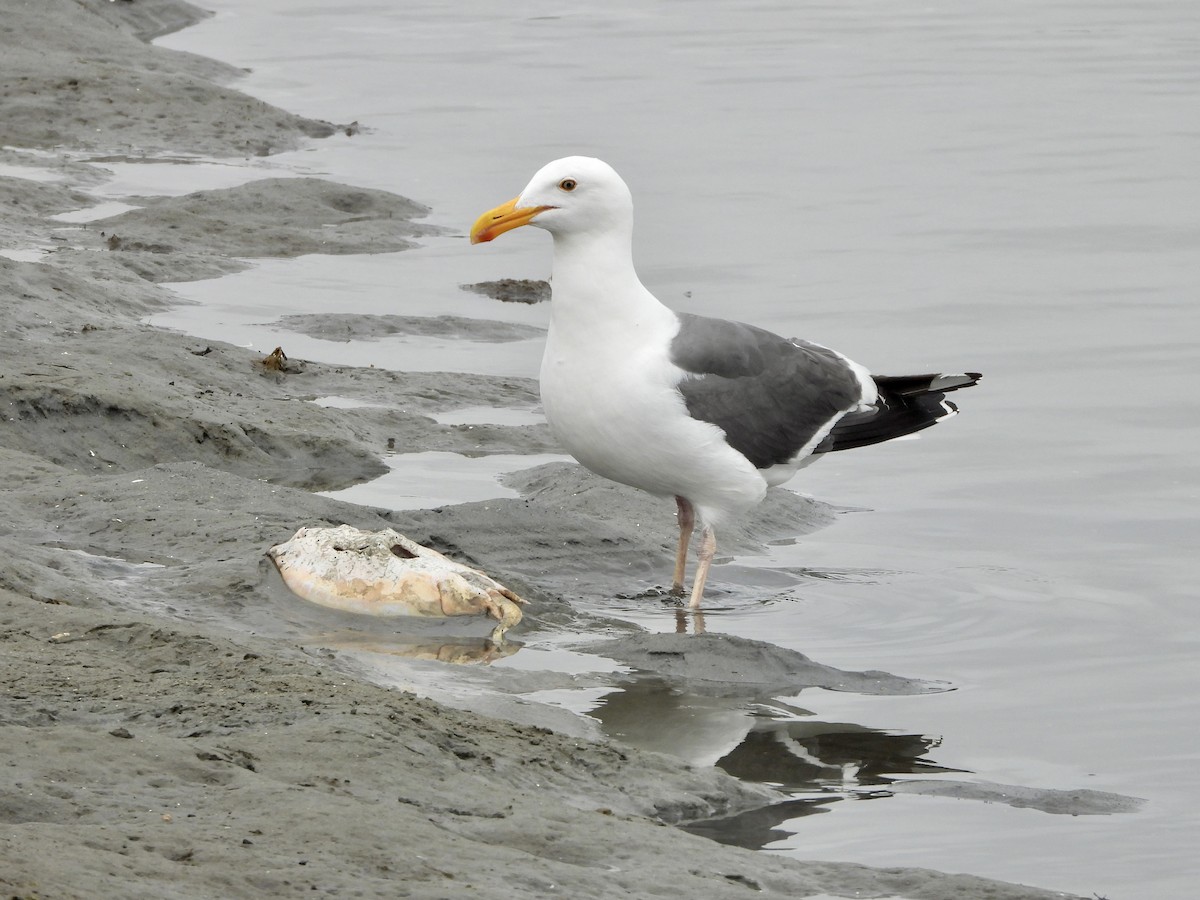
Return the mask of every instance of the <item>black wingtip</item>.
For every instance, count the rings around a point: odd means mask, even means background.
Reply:
[[[982,378],[982,374],[977,372],[968,372],[964,373],[927,374],[908,376],[874,376],[874,380],[882,391],[903,396],[913,396],[932,393],[943,393],[972,386]]]
[[[850,449],[890,440],[922,430],[957,412],[957,405],[945,398],[946,393],[975,385],[983,375],[977,372],[904,376],[873,376],[881,395],[875,407],[869,411],[851,412],[841,419],[816,449],[817,453]]]
[[[927,389],[931,391],[950,391],[975,385],[982,377],[982,373],[974,372],[946,374],[937,375],[932,378]]]

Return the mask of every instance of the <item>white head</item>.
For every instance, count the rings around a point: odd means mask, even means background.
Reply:
[[[574,156],[552,161],[539,170],[518,197],[482,215],[471,229],[471,243],[486,242],[509,230],[528,224],[543,228],[556,236],[592,233],[608,234],[617,233],[631,234],[633,217],[632,198],[627,185],[609,165],[596,158]]]

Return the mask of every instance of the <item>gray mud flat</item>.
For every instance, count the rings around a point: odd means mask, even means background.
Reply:
[[[334,254],[391,252],[415,247],[414,239],[437,230],[414,221],[427,215],[429,209],[406,198],[376,190],[353,188],[314,178],[269,178],[222,190],[201,191],[181,197],[142,199],[146,206],[88,225],[94,240],[150,280],[167,280],[150,269],[152,259],[170,257],[170,279],[178,281],[181,258],[187,257],[216,266],[216,271],[199,270],[190,277],[212,277],[233,258],[292,257],[314,253]]]
[[[0,259],[0,666],[0,888],[11,898],[263,897],[303,892],[369,897],[656,896],[902,896],[910,898],[1038,898],[1064,895],[962,875],[793,860],[727,847],[665,825],[732,816],[775,804],[774,792],[668,756],[451,709],[355,676],[336,652],[307,646],[285,616],[319,615],[274,602],[265,550],[303,525],[348,523],[363,528],[392,527],[495,575],[535,602],[523,629],[591,625],[563,587],[585,569],[602,595],[643,564],[647,582],[670,557],[671,511],[564,465],[515,476],[521,499],[400,515],[312,494],[381,474],[386,448],[487,453],[540,453],[555,447],[544,426],[443,427],[430,414],[469,405],[529,408],[537,386],[524,379],[394,372],[293,361],[280,371],[244,349],[145,327],[139,319],[177,300],[157,283],[219,274],[256,255],[397,250],[420,236],[422,207],[412,201],[308,179],[285,179],[171,200],[138,199],[144,208],[68,234],[67,245],[35,262]],[[288,114],[220,84],[237,76],[231,67],[146,45],[145,39],[196,20],[203,12],[174,0],[128,3],[0,0],[0,141],[13,164],[30,164],[19,148],[55,148],[62,184],[0,177],[0,251],[43,246],[59,226],[49,215],[91,204],[85,189],[99,177],[77,158],[82,152],[137,157],[153,153],[237,155],[276,151],[334,131],[334,126]],[[706,638],[706,669],[666,673],[721,688],[721,667],[752,666],[760,687],[801,676],[889,683],[890,676],[804,668],[799,660],[756,661],[744,645]],[[832,514],[818,504],[782,496],[728,545],[747,546],[778,536],[786,519],[814,529]],[[632,664],[655,667],[667,657],[630,639],[621,651]],[[371,405],[333,410],[309,401],[330,394]],[[619,527],[645,516],[654,528]]]
[[[42,0],[36,3],[7,0],[2,7],[4,26],[0,41],[6,75],[0,85],[0,144],[17,147],[68,148],[140,157],[158,152],[239,156],[263,155],[297,147],[307,137],[328,137],[338,129],[332,123],[304,118],[264,103],[224,85],[238,76],[239,70],[217,62],[148,45],[143,39],[208,15],[192,5],[171,0],[133,5],[102,0]],[[144,6],[149,14],[144,20],[138,15]]]
[[[525,304],[529,305],[549,301],[551,294],[550,285],[547,281],[505,278],[500,280],[459,285],[462,289],[505,302]]]

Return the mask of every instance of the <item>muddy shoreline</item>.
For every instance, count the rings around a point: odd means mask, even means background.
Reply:
[[[140,209],[71,229],[50,217],[94,204],[87,188],[104,179],[97,160],[162,155],[237,157],[275,152],[350,127],[296,117],[235,91],[236,68],[144,43],[205,15],[181,1],[0,0],[0,46],[10,75],[0,96],[0,157],[4,171],[56,172],[54,182],[0,173],[0,305],[0,548],[7,559],[0,573],[0,743],[9,776],[0,787],[0,885],[10,897],[267,897],[298,890],[367,897],[636,896],[862,896],[1032,898],[1065,895],[962,875],[786,859],[715,843],[672,826],[761,808],[781,798],[715,770],[600,739],[582,720],[502,697],[554,681],[509,671],[456,709],[433,700],[448,647],[477,648],[487,625],[448,634],[381,627],[379,639],[406,646],[412,692],[375,683],[366,664],[327,635],[364,626],[315,611],[280,625],[278,585],[263,552],[305,524],[389,527],[491,573],[533,601],[522,629],[604,632],[612,655],[636,668],[668,653],[673,677],[739,697],[853,679],[856,690],[905,693],[924,688],[888,673],[838,673],[770,645],[707,636],[703,655],[577,610],[574,599],[612,595],[632,578],[654,583],[653,561],[669,558],[670,509],[559,463],[511,477],[522,498],[402,514],[315,495],[382,475],[388,449],[537,454],[557,450],[545,426],[442,426],[432,414],[469,406],[528,408],[538,401],[529,379],[384,371],[293,360],[281,371],[262,366],[262,354],[142,325],[143,318],[179,300],[159,283],[218,276],[261,256],[400,251],[429,233],[419,201],[313,179],[276,179],[179,198],[131,198]],[[782,493],[725,545],[732,551],[828,522],[828,508]],[[398,315],[385,322],[340,322],[355,338],[425,328],[481,340],[507,340],[514,329],[456,320],[415,323]],[[365,405],[341,410],[309,402],[323,396],[349,397]],[[653,523],[635,533],[617,522]]]

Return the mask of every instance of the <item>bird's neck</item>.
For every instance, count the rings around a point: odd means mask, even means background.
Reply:
[[[555,324],[589,328],[630,327],[648,318],[658,319],[666,309],[641,284],[633,264],[631,234],[623,229],[600,232],[555,235],[552,287],[552,317]]]

